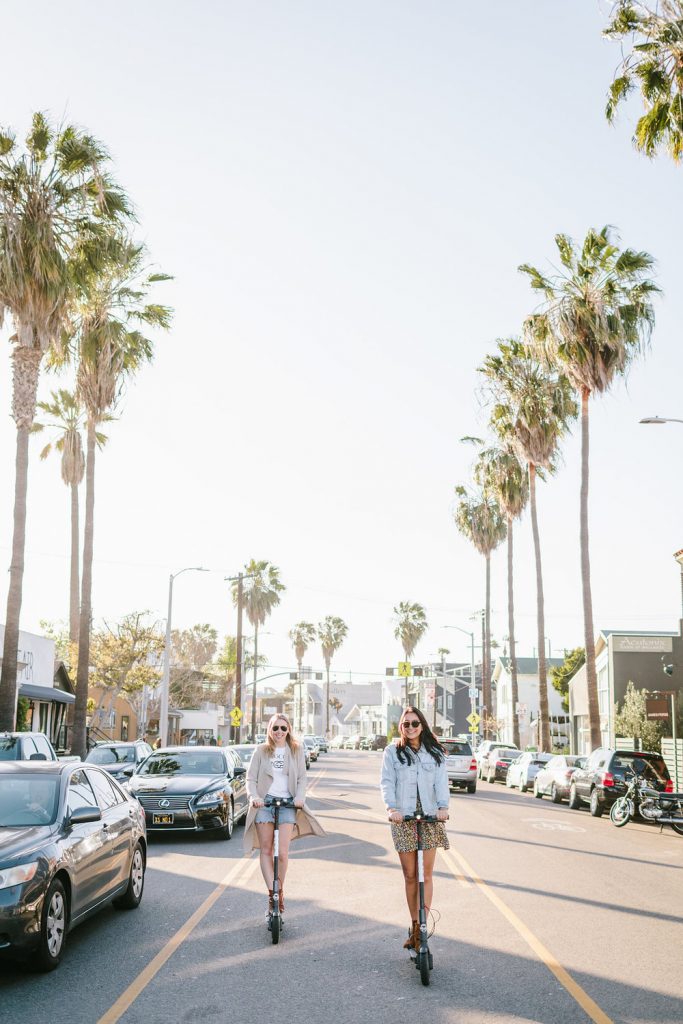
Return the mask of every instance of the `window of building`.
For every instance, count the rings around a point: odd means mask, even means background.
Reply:
[[[122,741],[127,741],[129,737],[129,715],[121,715],[121,735],[120,737]]]

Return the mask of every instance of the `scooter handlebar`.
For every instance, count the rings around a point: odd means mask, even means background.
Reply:
[[[415,814],[411,815],[403,815],[403,822],[410,822],[412,821],[428,823],[435,823],[439,821],[438,817],[431,815],[418,815]]]
[[[276,806],[280,807],[295,808],[294,799],[290,797],[285,798],[277,797],[267,794],[264,799],[264,806],[269,807]]]

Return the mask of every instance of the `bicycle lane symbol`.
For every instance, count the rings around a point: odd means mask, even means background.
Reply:
[[[552,831],[572,833],[585,833],[586,829],[580,826],[566,823],[562,821],[558,821],[548,818],[524,818],[523,821],[529,823],[531,827],[541,831]]]

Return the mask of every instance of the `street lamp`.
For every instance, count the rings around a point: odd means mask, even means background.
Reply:
[[[640,424],[660,425],[673,422],[676,423],[683,423],[683,419],[675,418],[664,418],[655,416],[653,417],[646,417],[640,420]]]
[[[443,628],[450,629],[454,629],[470,637],[471,649],[471,669],[470,688],[469,692],[472,714],[476,714],[476,686],[475,663],[475,635],[473,631],[469,631],[460,627],[451,625],[448,625]],[[472,730],[472,737],[474,740],[474,731]]]
[[[169,575],[169,586],[168,609],[164,653],[163,673],[161,689],[159,727],[162,746],[166,746],[168,739],[168,714],[170,679],[170,652],[172,609],[173,585],[174,579],[183,573],[189,571],[195,571],[208,572],[209,570],[202,567],[187,567]]]

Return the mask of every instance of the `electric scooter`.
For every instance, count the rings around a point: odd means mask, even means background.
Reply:
[[[422,824],[437,822],[438,818],[433,816],[413,814],[415,815],[403,815],[404,822],[415,821],[417,831],[417,860],[419,904],[418,919],[420,935],[420,945],[415,957],[415,966],[419,970],[422,984],[427,987],[430,983],[430,973],[433,968],[433,957],[428,947],[428,932],[426,911],[424,895],[424,862],[422,828]]]
[[[279,812],[281,807],[289,807],[294,808],[294,801],[292,797],[285,798],[266,795],[263,806],[274,808],[273,861],[274,874],[273,883],[273,912],[269,914],[268,928],[271,932],[272,944],[278,944],[283,925],[283,919],[279,907],[279,897],[280,885],[278,875],[279,847]]]

